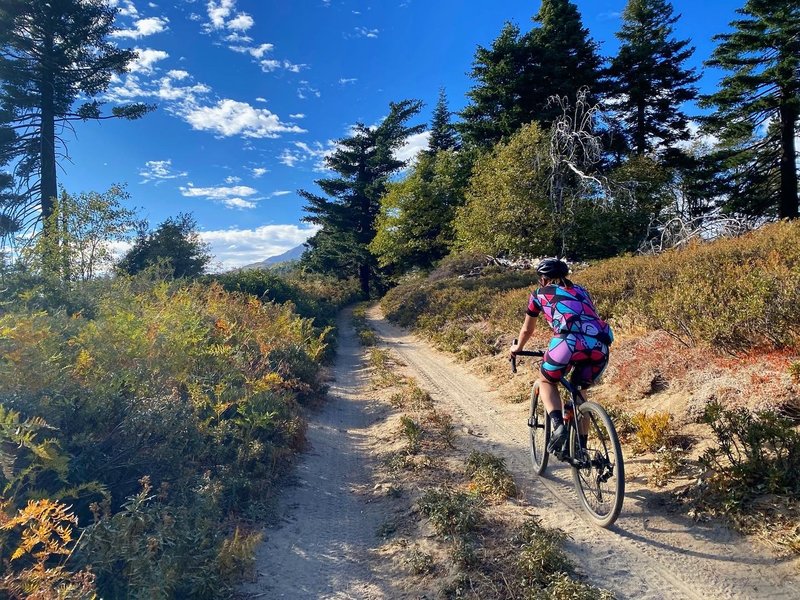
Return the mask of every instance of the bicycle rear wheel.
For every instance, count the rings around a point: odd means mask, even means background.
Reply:
[[[539,382],[537,381],[532,388],[530,408],[528,426],[529,424],[530,452],[534,473],[539,476],[544,473],[547,467],[548,459],[547,445],[550,435],[550,422],[545,408],[539,396]]]
[[[623,458],[619,441],[612,421],[601,406],[592,402],[585,402],[579,408],[581,420],[589,419],[588,439],[585,450],[581,450],[576,428],[571,428],[570,443],[570,453],[573,458],[573,480],[579,498],[584,509],[595,524],[606,529],[614,523],[622,508],[625,487]]]

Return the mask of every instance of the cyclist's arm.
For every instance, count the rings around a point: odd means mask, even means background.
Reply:
[[[527,313],[524,322],[518,336],[518,343],[512,346],[510,351],[512,354],[523,349],[525,344],[530,338],[535,331],[536,323],[536,317],[535,317]]]

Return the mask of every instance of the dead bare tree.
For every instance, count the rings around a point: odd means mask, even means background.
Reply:
[[[605,179],[593,173],[602,156],[602,143],[596,133],[600,110],[598,105],[592,105],[588,99],[589,90],[585,87],[578,90],[574,107],[567,97],[552,96],[547,103],[561,108],[561,114],[552,125],[550,139],[550,166],[549,196],[556,223],[554,245],[562,256],[567,253],[567,233],[574,220],[575,205],[580,198],[596,199],[603,206],[608,196],[608,185]]]

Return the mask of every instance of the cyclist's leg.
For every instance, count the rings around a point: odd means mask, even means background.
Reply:
[[[569,369],[573,351],[566,337],[552,337],[544,356],[540,369],[540,396],[549,415],[553,411],[562,409],[562,405],[558,387],[559,382]]]
[[[608,364],[608,347],[597,339],[580,336],[574,356],[575,362],[575,370],[571,380],[582,388],[580,392],[584,402],[589,400],[588,389],[600,379]],[[585,437],[589,431],[590,423],[588,419],[582,419],[579,425],[579,432],[585,443]]]

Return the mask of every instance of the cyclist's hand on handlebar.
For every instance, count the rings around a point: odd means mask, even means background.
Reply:
[[[512,359],[516,357],[517,352],[518,352],[522,349],[517,343],[513,343],[509,350],[509,359]]]

